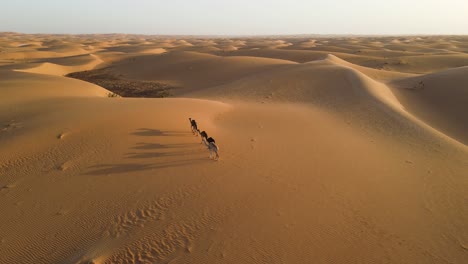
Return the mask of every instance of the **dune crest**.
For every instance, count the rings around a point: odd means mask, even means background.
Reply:
[[[99,65],[105,62],[98,57],[92,54],[87,55],[92,59],[87,63],[76,65],[70,66],[51,63],[46,62],[42,63],[37,66],[30,68],[17,70],[24,72],[44,74],[53,75],[63,76],[70,73],[74,72],[90,70],[95,69]]]

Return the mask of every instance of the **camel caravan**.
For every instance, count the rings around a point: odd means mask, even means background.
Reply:
[[[200,131],[197,126],[197,124],[195,120],[191,118],[189,118],[192,133],[196,136],[200,135],[201,137],[201,144],[203,144],[208,148],[210,155],[209,154],[210,159],[219,160],[219,153],[218,155],[219,148],[216,144],[215,140],[211,137],[208,137],[208,135],[206,131]]]

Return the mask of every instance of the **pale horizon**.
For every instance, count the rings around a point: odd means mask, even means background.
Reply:
[[[403,35],[468,35],[468,20],[465,15],[468,10],[468,2],[459,0],[448,0],[443,2],[432,0],[418,0],[410,2],[399,0],[389,2],[380,0],[374,1],[362,0],[350,2],[341,0],[319,1],[291,0],[286,3],[278,0],[268,1],[252,1],[241,0],[231,3],[209,0],[194,2],[180,0],[169,2],[143,0],[135,1],[124,0],[99,2],[85,0],[80,2],[47,0],[38,2],[20,0],[6,3],[2,7],[4,15],[0,19],[0,32],[15,32],[29,34],[120,34],[190,36],[280,36],[303,35],[351,35],[374,36]]]

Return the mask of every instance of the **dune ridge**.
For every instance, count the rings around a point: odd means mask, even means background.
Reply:
[[[51,63],[47,62],[41,63],[37,66],[31,68],[18,70],[19,71],[34,73],[63,76],[70,73],[75,72],[95,69],[99,65],[105,62],[98,57],[92,54],[87,55],[92,58],[89,62],[83,64],[70,66]]]
[[[407,126],[418,126],[462,148],[467,147],[457,138],[451,138],[440,131],[430,122],[426,122],[418,118],[404,107],[386,84],[378,82],[359,71],[364,67],[353,65],[330,54],[325,59],[304,64],[293,65],[288,68],[262,74],[244,78],[229,84],[210,88],[188,94],[194,97],[228,98],[241,99],[250,98],[257,101],[266,102],[270,101],[309,102],[327,109],[345,111],[361,105],[372,104],[365,112],[376,107],[385,113],[381,120],[388,119],[388,114],[392,115],[397,119],[403,118]],[[334,78],[320,78],[331,71]],[[345,101],[335,99],[346,94]],[[298,83],[289,83],[294,79],[299,79]],[[304,82],[305,76],[309,78],[310,82]],[[373,71],[365,67],[364,70]],[[337,70],[342,74],[336,74]],[[301,77],[297,78],[299,72]]]

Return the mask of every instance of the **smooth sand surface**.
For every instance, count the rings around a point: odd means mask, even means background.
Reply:
[[[2,33],[0,39],[0,263],[374,263],[465,263],[468,258],[468,78],[468,37],[359,37],[179,38],[124,35],[29,35]],[[71,72],[95,69],[123,79],[166,83],[174,86],[171,98],[109,98],[110,91],[96,85],[63,76]],[[220,161],[210,160],[207,148],[190,131],[188,117],[197,119],[199,128],[215,138],[220,148]]]

